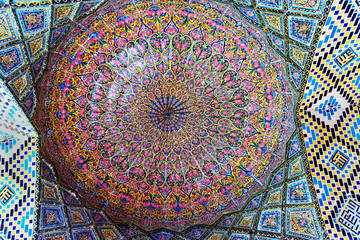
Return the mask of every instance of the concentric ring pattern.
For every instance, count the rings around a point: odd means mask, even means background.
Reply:
[[[197,223],[210,223],[223,213],[240,209],[249,194],[259,191],[266,182],[272,169],[284,161],[285,144],[294,129],[293,118],[294,93],[284,74],[283,62],[266,44],[260,30],[244,23],[229,7],[204,1],[162,1],[155,4],[151,0],[137,3],[135,12],[134,5],[109,2],[96,13],[74,25],[67,38],[50,56],[50,68],[38,84],[40,103],[38,111],[43,120],[41,130],[44,134],[42,147],[57,168],[61,179],[80,194],[84,203],[93,207],[102,208],[115,222],[127,219],[148,230],[160,227],[180,230]]]

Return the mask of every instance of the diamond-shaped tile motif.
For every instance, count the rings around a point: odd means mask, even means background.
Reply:
[[[198,239],[208,230],[206,229],[195,229],[186,234],[188,236],[193,238]]]
[[[95,223],[100,224],[106,223],[110,223],[105,216],[101,213],[89,210],[88,211],[88,212],[91,218]]]
[[[213,231],[204,239],[209,240],[223,240],[225,237],[227,232],[225,231]]]
[[[288,64],[289,74],[289,76],[292,81],[297,89],[299,89],[302,79],[303,74],[290,64]]]
[[[58,191],[55,185],[51,184],[52,183],[47,182],[44,180],[42,180],[41,195],[41,200],[47,202],[55,202],[59,203],[60,201]]]
[[[288,19],[289,37],[309,47],[311,43],[317,26],[318,24],[318,20],[301,17],[289,16]]]
[[[46,232],[40,235],[39,240],[70,240],[69,234],[65,231],[57,231],[55,232]]]
[[[75,196],[75,194],[74,194],[69,191],[65,189],[61,188],[61,193],[63,197],[63,201],[64,199],[65,203],[75,205],[81,205],[80,203]]]
[[[173,237],[174,235],[170,233],[166,232],[161,232],[157,233],[151,234],[151,238],[152,237],[157,240],[167,240]]]
[[[288,156],[290,158],[300,151],[300,145],[299,138],[298,134],[294,136],[290,143],[289,151]]]
[[[330,99],[325,100],[323,103],[319,104],[319,106],[314,109],[317,111],[329,120],[332,120],[332,116],[341,108],[341,104],[333,97],[335,96],[330,96]]]
[[[234,0],[234,2],[241,3],[248,5],[251,5],[251,1],[249,0]]]
[[[260,22],[258,18],[255,10],[247,8],[238,7],[236,8],[240,11],[247,17],[253,21],[259,24],[260,24]]]
[[[323,237],[320,231],[319,225],[315,211],[313,207],[302,207],[298,208],[288,208],[286,211],[286,228],[285,226],[286,233],[293,236],[311,240],[322,240]]]
[[[234,221],[236,216],[237,215],[232,215],[234,216],[227,217],[218,224],[219,227],[230,227]]]
[[[256,235],[254,239],[255,240],[281,240],[279,238],[275,238],[262,236]]]
[[[264,21],[266,26],[270,29],[278,33],[283,35],[284,33],[284,26],[283,15],[281,14],[272,13],[268,12],[263,12],[261,11],[260,13]]]
[[[283,192],[283,187],[278,187],[280,188],[276,188],[268,192],[264,204],[265,207],[272,206],[277,206],[281,205],[282,196]]]
[[[292,44],[289,44],[289,51],[290,59],[294,61],[297,65],[303,69],[304,69],[307,59],[308,55],[308,51],[302,49]]]
[[[99,240],[95,232],[92,228],[84,228],[82,229],[78,229],[72,230],[72,234],[73,240],[84,240],[82,239],[91,240]]]
[[[5,78],[14,73],[18,70],[24,66],[25,66],[26,62],[24,55],[23,49],[20,45],[17,45],[3,49],[0,49],[0,74]]]
[[[273,34],[268,33],[268,35],[271,41],[276,47],[279,50],[284,54],[285,54],[285,49],[286,51],[285,45],[285,41],[281,38],[278,37]]]
[[[13,15],[10,9],[0,9],[0,46],[4,44],[9,43],[13,41],[18,39],[18,33],[16,27],[16,26]]]
[[[65,227],[66,225],[63,209],[61,206],[51,205],[41,205],[40,212],[40,230],[50,229],[62,227]]]
[[[68,212],[68,216],[69,220],[71,226],[76,227],[90,224],[90,223],[86,214],[81,208],[69,207],[67,208]]]
[[[236,233],[232,233],[229,237],[228,239],[231,240],[250,240],[250,235],[248,234]]]
[[[238,228],[244,228],[251,229],[253,228],[254,220],[255,220],[256,212],[251,213],[243,214],[240,218],[236,226]]]
[[[68,4],[63,4],[55,5],[53,11],[53,26],[54,26],[60,23],[69,19],[72,19],[74,14],[76,11],[79,5],[79,3],[70,3]]]
[[[20,8],[15,10],[22,32],[23,36],[28,36],[48,29],[50,25],[49,22],[49,8],[48,6],[46,7],[42,7],[24,8]]]
[[[15,93],[18,98],[18,99],[22,100],[27,91],[30,89],[31,84],[31,80],[30,73],[28,72],[24,73],[26,74],[20,75],[12,79],[9,83],[9,85],[11,88]]]
[[[307,180],[304,178],[288,184],[287,189],[287,196],[286,200],[287,204],[301,204],[312,203],[312,198],[310,193],[308,184]]]
[[[132,237],[140,234],[142,233],[138,230],[132,227],[123,225],[119,225],[118,227],[123,234],[127,237]]]
[[[257,229],[263,231],[273,232],[277,233],[281,233],[282,217],[281,219],[282,214],[280,213],[282,213],[281,209],[272,209],[270,210],[266,210],[262,211],[260,216],[258,225]]]
[[[37,80],[40,75],[40,74],[42,71],[44,64],[46,64],[46,56],[41,57],[39,60],[38,60],[34,62],[31,66],[31,68],[34,78]]]
[[[302,156],[299,156],[289,164],[288,173],[288,178],[290,179],[301,175],[305,173],[304,167],[302,161]]]
[[[36,99],[34,90],[33,90],[29,92],[27,96],[25,96],[22,103],[26,113],[30,116],[32,116],[34,109],[34,108],[36,104]]]
[[[41,168],[42,172],[42,176],[43,176],[51,180],[56,181],[55,174],[53,172],[52,168],[44,161],[42,161],[43,165],[42,170]]]
[[[48,37],[48,35],[47,33],[43,35],[34,39],[29,40],[25,42],[25,45],[28,52],[29,58],[30,56],[30,61],[32,61],[37,57],[43,53],[46,49]]]
[[[117,232],[119,231],[114,228],[116,227],[110,226],[99,226],[101,227],[97,227],[98,232],[99,232],[101,237],[106,240],[118,240],[122,239],[121,235]]]

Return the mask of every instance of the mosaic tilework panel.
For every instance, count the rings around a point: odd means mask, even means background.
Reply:
[[[274,171],[267,184],[271,185],[276,178],[278,182],[272,187],[268,187],[259,195],[254,196],[248,200],[248,204],[241,210],[235,213],[225,215],[219,219],[211,226],[197,225],[178,233],[170,230],[160,229],[146,232],[133,225],[126,225],[113,224],[103,212],[85,208],[70,199],[78,199],[77,194],[71,190],[60,186],[58,181],[54,174],[49,173],[53,171],[50,164],[42,160],[42,186],[40,194],[41,198],[39,206],[39,230],[38,235],[40,240],[60,239],[67,240],[70,236],[73,240],[84,239],[98,240],[109,239],[117,240],[126,239],[132,240],[139,239],[167,240],[174,239],[237,239],[248,240],[253,239],[253,232],[258,229],[257,240],[281,239],[282,237],[299,237],[305,239],[323,239],[321,224],[318,219],[313,203],[306,204],[306,208],[302,203],[287,204],[285,199],[281,200],[283,195],[286,199],[287,186],[299,185],[298,182],[304,181],[305,171],[291,179],[287,179],[290,163],[297,162],[298,158],[293,158],[281,165]],[[314,194],[310,189],[310,185],[306,185],[306,194]],[[256,209],[245,210],[249,206]],[[276,202],[275,206],[267,204]],[[297,195],[303,196],[300,190]],[[315,199],[316,195],[310,197]],[[282,229],[285,225],[289,227]]]
[[[78,198],[76,193],[59,185],[57,178],[53,172],[52,166],[42,159],[41,162],[41,182],[40,199],[37,208],[39,218],[37,231],[34,236],[38,236],[40,240],[71,240],[80,240],[84,239],[89,240],[120,240],[124,239],[124,235],[130,234],[129,235],[134,236],[142,232],[135,230],[129,231],[129,226],[126,226],[124,229],[111,223],[101,211],[85,208],[78,202]]]
[[[31,240],[36,217],[35,212],[35,203],[37,192],[36,188],[37,180],[37,167],[36,160],[38,148],[36,138],[29,138],[25,136],[20,137],[15,135],[10,135],[11,132],[2,132],[7,130],[0,127],[1,136],[7,135],[7,137],[0,139],[2,143],[0,151],[0,239],[19,240],[17,239]]]
[[[32,239],[34,223],[36,225],[35,202],[37,199],[37,191],[36,189],[38,172],[36,159],[38,152],[37,134],[27,118],[3,82],[0,78],[0,238],[13,240],[24,239]]]
[[[305,89],[303,101],[301,105],[300,114],[308,157],[316,191],[327,231],[330,239],[360,239],[353,232],[338,223],[337,219],[341,211],[345,208],[345,204],[350,198],[359,203],[360,198],[358,187],[360,183],[359,170],[359,161],[360,149],[358,148],[360,137],[359,127],[360,123],[360,118],[358,106],[360,89],[359,90],[360,81],[359,72],[360,60],[358,56],[360,51],[360,36],[359,31],[360,11],[355,0],[349,1],[334,1],[321,35]]]
[[[0,78],[0,120],[1,118],[0,124],[0,128],[5,132],[15,135],[20,138],[25,136],[28,137],[35,137],[38,135],[22,110],[17,103],[11,93],[5,85],[5,84]]]
[[[288,6],[284,8],[288,8],[293,12],[300,12],[306,15],[307,17],[311,18],[313,17],[305,14],[310,14],[314,15],[319,14],[323,12],[324,6],[325,1],[315,1],[314,4],[297,5],[295,0],[294,2],[289,0],[288,2],[287,0]],[[54,27],[56,23],[63,26],[56,26],[53,30],[53,27],[49,35],[48,41],[52,41],[48,45],[47,43],[47,47],[55,45],[59,40],[63,36],[64,36],[68,28],[67,27],[68,21],[65,13],[62,18],[61,16],[57,19],[61,19],[55,23],[54,16],[52,20],[54,21],[53,25]],[[344,49],[337,54],[334,58],[334,62],[337,66],[343,70],[348,68],[352,66],[357,63],[357,58],[348,57],[349,56],[359,55],[358,54],[357,48],[351,47],[354,53],[353,54],[344,52],[347,49]],[[72,229],[64,229],[60,231],[50,232],[45,232],[41,235],[40,239],[52,239],[56,238],[65,239],[70,239],[70,237],[79,232],[78,230],[72,231]],[[78,16],[85,15],[95,9],[99,5],[97,1],[93,1],[86,3],[82,3],[78,4],[81,5],[80,10],[76,9],[70,10],[68,11],[74,11],[66,14],[71,15],[70,18],[74,16]],[[1,116],[2,112],[0,112],[0,122],[1,126],[5,126],[7,127],[6,132],[3,133],[4,135],[8,133],[8,131],[17,131],[21,133],[26,133],[27,127],[25,129],[21,129],[23,126],[19,125],[20,126],[10,124],[8,121],[6,125],[2,122],[3,116]],[[329,110],[329,112],[326,108],[322,109],[325,105],[326,107],[329,101],[333,105],[335,105],[335,109],[340,109],[339,104],[335,104],[340,101],[333,102],[333,99],[326,99],[328,102],[324,101],[322,106],[318,105],[319,112],[322,111],[322,115],[326,114],[327,119],[329,115],[332,116],[334,111]],[[210,238],[210,232],[208,228],[203,231],[203,229],[198,230],[190,229],[195,233],[191,236],[190,231],[187,236],[191,237],[195,239],[206,238]],[[282,9],[285,4],[282,4],[282,1],[273,1],[271,4],[270,1],[258,0],[257,2],[258,4],[268,8],[273,8]],[[18,32],[23,34],[27,31],[30,35],[37,31],[36,26],[25,27],[27,26],[24,23],[20,22],[20,26],[14,26],[15,32],[17,28],[21,31]],[[354,164],[353,156],[349,155],[347,149],[349,146],[345,144],[343,146],[338,147],[338,150],[344,153],[350,159],[344,167],[345,171],[346,171],[349,164],[352,165]],[[31,58],[31,52],[37,53],[33,50],[29,51],[26,47],[24,41],[23,46],[24,54],[28,54],[24,58],[36,61],[37,57],[43,53],[41,53]],[[218,230],[216,234],[212,234],[212,236],[226,237],[226,238],[230,236],[230,232]],[[258,10],[250,9],[253,14],[252,18],[258,21],[262,21],[260,16]],[[18,70],[22,67],[19,67],[14,70],[9,72],[6,76],[14,75],[18,76],[24,73]],[[255,239],[278,239],[282,238],[278,235],[273,238],[269,238],[262,236],[256,236]],[[242,4],[251,5],[251,2],[246,0],[239,0],[234,2]],[[169,236],[169,234],[154,234],[151,236],[157,236],[158,239],[164,239],[165,236]],[[41,29],[47,28],[51,24],[48,22],[42,23]],[[10,40],[5,39],[4,44],[11,43],[12,39],[14,38],[14,34],[8,39]],[[146,234],[134,228],[134,229],[140,233],[133,235],[133,239],[142,235],[139,234]],[[98,227],[95,232],[95,237],[102,236]],[[41,73],[33,70],[29,72],[32,74],[31,78],[35,74],[41,75]],[[69,1],[54,1],[54,4],[59,3],[63,4]],[[9,1],[4,0],[0,0],[0,5],[3,3],[9,3]],[[21,97],[29,97],[27,90],[24,90],[27,92]],[[13,2],[20,2],[24,3],[29,1],[19,0]],[[9,202],[13,201],[16,196],[12,196]],[[307,44],[306,40],[308,36],[302,37],[306,39],[302,41]],[[339,208],[344,206],[345,203],[342,202]],[[86,234],[83,236],[91,239],[92,236],[86,236]],[[351,170],[348,170],[347,175],[351,174]],[[291,63],[295,66],[296,62],[295,60]],[[31,112],[31,104],[29,102],[30,110],[27,112]],[[285,15],[285,20],[282,22],[287,22],[287,19]],[[8,192],[12,192],[12,187],[11,190],[5,190]],[[280,28],[284,28],[284,26],[276,26]],[[336,163],[340,161],[334,158]],[[171,232],[170,235],[174,235],[179,236]],[[354,58],[350,60],[352,61],[347,62],[350,58]],[[21,34],[17,34],[15,38],[19,36]],[[335,164],[331,163],[331,168]],[[263,204],[260,200],[258,204]],[[41,52],[44,49],[39,48]],[[16,140],[11,143],[15,144]],[[344,9],[348,9],[347,5]],[[13,115],[14,111],[10,111]],[[146,239],[149,237],[145,237],[142,239]],[[47,14],[52,14],[51,11]],[[8,150],[11,147],[7,146]],[[275,183],[280,185],[280,182]],[[287,48],[287,41],[285,45]],[[288,49],[285,49],[287,52],[288,54]],[[350,75],[355,73],[353,71]],[[7,78],[8,82],[11,80]],[[330,155],[332,158],[334,154]],[[284,172],[288,171],[286,168]],[[284,30],[285,34],[288,33]],[[35,135],[31,130],[30,132]],[[353,195],[352,192],[349,196]],[[332,150],[335,153],[336,150]],[[330,181],[328,178],[326,181]],[[223,234],[227,232],[227,235]],[[289,40],[285,37],[284,39]],[[0,185],[0,190],[2,190],[1,187]],[[31,99],[30,97],[26,99]],[[355,130],[358,128],[356,126]],[[360,124],[358,121],[357,124]],[[30,126],[29,129],[32,129]],[[253,6],[249,6],[252,8]],[[48,21],[50,20],[48,17]],[[28,126],[25,124],[24,126]],[[240,236],[240,234],[236,236]],[[273,4],[274,6],[270,5]],[[303,60],[306,61],[307,59]],[[259,23],[262,24],[262,22]],[[291,58],[294,59],[294,57]],[[34,64],[31,65],[34,66]],[[20,99],[20,97],[17,98]],[[12,106],[12,104],[9,105]],[[1,207],[1,202],[0,205]],[[24,238],[19,238],[22,239]]]

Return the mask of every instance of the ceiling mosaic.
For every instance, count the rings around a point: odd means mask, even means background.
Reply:
[[[86,18],[71,29],[66,41],[62,42],[50,57],[50,67],[38,84],[39,107],[36,114],[43,137],[42,142],[43,153],[56,165],[62,179],[79,192],[86,204],[103,208],[114,221],[130,220],[147,229],[162,227],[181,230],[195,223],[212,223],[221,213],[240,209],[249,195],[258,191],[265,185],[272,170],[285,159],[285,144],[294,130],[293,113],[295,92],[285,77],[284,64],[267,46],[258,30],[239,21],[232,11],[224,12],[224,5],[211,4],[206,2],[176,3],[164,1],[156,5],[151,2],[142,1],[136,5],[140,12],[131,4],[107,4],[93,16]]]
[[[359,1],[242,0],[226,1],[80,1],[58,0],[50,1],[0,0],[0,137],[1,141],[0,198],[0,239],[88,239],[197,239],[262,239],[358,239],[357,214],[360,205],[357,143],[360,139],[358,106],[359,18]]]

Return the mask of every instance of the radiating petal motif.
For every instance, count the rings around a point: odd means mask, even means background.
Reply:
[[[292,110],[294,104],[293,93],[284,73],[284,65],[268,46],[265,39],[258,30],[236,19],[231,10],[220,14],[219,6],[198,1],[189,5],[183,2],[163,1],[155,3],[144,1],[141,8],[134,12],[130,2],[115,11],[110,4],[105,4],[99,12],[102,18],[91,18],[79,22],[70,33],[68,40],[62,43],[50,57],[54,67],[46,72],[39,85],[49,87],[40,89],[40,110],[50,116],[39,129],[46,132],[46,145],[60,174],[72,186],[76,184],[81,198],[90,206],[102,206],[112,220],[133,219],[148,230],[160,225],[177,230],[181,230],[195,223],[213,222],[224,212],[239,210],[250,194],[258,192],[264,186],[271,172],[281,161],[274,161],[273,153],[285,160],[285,144],[294,128]],[[258,208],[261,194],[258,200],[254,199],[250,209]],[[81,25],[86,25],[87,32],[82,30]]]

